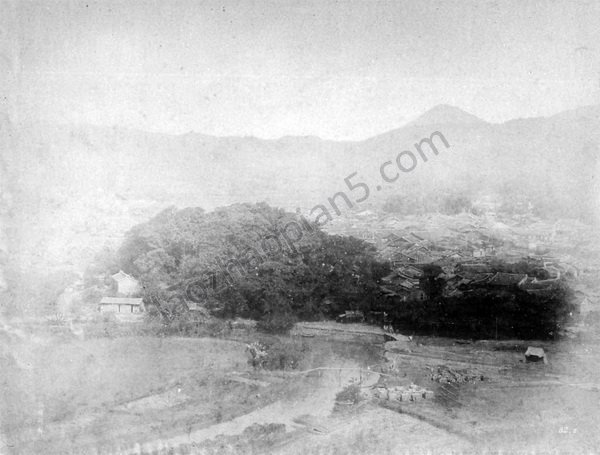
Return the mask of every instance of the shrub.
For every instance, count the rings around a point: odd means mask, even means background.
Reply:
[[[356,404],[360,402],[362,398],[361,393],[360,386],[356,384],[351,384],[346,387],[336,395],[336,402],[348,402],[354,404]]]
[[[266,361],[267,355],[267,347],[259,342],[254,342],[246,346],[246,352],[249,354],[250,358],[248,362],[253,368],[263,368]]]
[[[293,369],[297,368],[307,349],[307,347],[294,342],[261,342],[257,341],[252,343],[247,346],[247,351],[250,356],[248,363],[256,369],[278,370]]]

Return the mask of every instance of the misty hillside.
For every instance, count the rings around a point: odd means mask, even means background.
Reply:
[[[343,178],[357,171],[351,182],[366,182],[371,193],[361,206],[378,205],[391,195],[419,192],[424,195],[445,191],[457,191],[474,195],[506,192],[537,195],[563,211],[564,216],[591,217],[590,194],[599,194],[597,182],[600,132],[600,106],[585,107],[546,118],[519,119],[500,124],[490,124],[455,107],[440,105],[405,126],[360,142],[334,142],[312,137],[286,137],[276,140],[263,140],[252,137],[213,137],[192,133],[174,136],[114,128],[39,125],[11,126],[5,122],[3,130],[10,148],[3,158],[11,196],[9,213],[12,226],[11,255],[17,257],[22,267],[55,263],[69,256],[77,269],[91,254],[112,239],[116,242],[129,227],[148,218],[168,205],[200,206],[207,209],[242,201],[265,201],[274,206],[308,210],[339,191],[345,191],[353,201],[363,196],[362,190],[348,191]],[[451,146],[447,149],[435,138],[440,154],[436,156],[425,147],[428,162],[419,161],[413,172],[403,174],[393,183],[382,182],[379,169],[384,162],[393,161],[387,172],[394,174],[396,155],[403,150],[415,151],[415,144],[437,131],[442,133]]]

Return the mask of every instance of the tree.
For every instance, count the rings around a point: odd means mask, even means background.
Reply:
[[[437,265],[432,264],[428,264],[422,267],[423,275],[420,280],[420,284],[421,288],[430,298],[434,298],[440,295],[442,291],[444,284],[442,280],[438,279],[438,276],[443,272],[441,267]]]
[[[452,215],[460,213],[464,211],[470,211],[472,207],[471,200],[467,197],[463,195],[450,195],[444,198],[442,206],[442,211],[447,214]]]
[[[147,308],[152,308],[149,312],[154,312],[158,313],[163,321],[168,324],[183,316],[188,310],[187,306],[181,297],[175,293],[172,293],[156,288],[146,289],[143,297],[144,303]]]

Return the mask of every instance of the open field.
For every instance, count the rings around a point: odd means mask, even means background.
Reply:
[[[593,423],[599,416],[600,385],[597,380],[600,357],[587,354],[584,347],[565,342],[532,344],[543,345],[550,363],[526,363],[523,355],[525,342],[481,342],[464,345],[454,344],[451,339],[430,338],[416,339],[412,352],[393,355],[396,369],[403,375],[435,392],[435,399],[414,405],[399,402],[386,407],[430,423],[453,434],[461,435],[468,438],[477,452],[491,448],[502,449],[509,452],[520,451],[525,447],[538,452],[596,452],[600,446],[600,439]],[[441,365],[447,366],[459,371],[471,371],[485,379],[459,383],[440,383],[432,380],[431,372]]]
[[[83,339],[56,335],[17,340],[6,336],[2,354],[2,453],[169,453],[167,447],[175,453],[373,453],[473,451],[488,449],[520,450],[524,445],[539,452],[596,451],[600,446],[600,438],[592,423],[599,415],[598,359],[592,346],[568,342],[544,343],[550,364],[528,364],[523,361],[523,342],[466,342],[434,337],[417,337],[390,351],[366,338],[353,342],[328,340],[326,336],[304,337],[297,334],[281,340],[300,344],[305,354],[297,370],[255,371],[247,364],[246,343],[259,335],[250,332],[247,340],[136,336]],[[384,386],[416,384],[434,391],[434,399],[415,402],[366,400],[355,406],[335,404],[335,395],[348,384],[360,382],[364,391],[375,385]],[[474,372],[485,380],[458,384],[439,383],[432,379],[432,371],[441,366]],[[345,329],[343,324],[333,324],[336,333]],[[256,428],[255,424],[275,426]]]
[[[12,347],[21,365],[31,365],[30,369],[19,368],[8,356],[3,355],[4,390],[10,390],[12,395],[3,397],[3,434],[8,436],[6,444],[14,447],[17,453],[78,451],[80,447],[102,447],[116,440],[126,441],[161,435],[174,426],[185,427],[227,418],[245,408],[253,406],[258,401],[248,385],[221,380],[228,371],[247,369],[243,345],[230,341],[206,339],[165,339],[145,337],[136,338],[96,339]],[[245,400],[232,402],[231,397],[246,396]],[[217,403],[213,396],[220,396]]]
[[[318,376],[263,372],[256,374],[248,364],[245,342],[210,338],[189,338],[137,336],[106,338],[78,339],[74,337],[51,335],[15,339],[2,334],[6,341],[2,351],[2,424],[3,444],[0,453],[79,453],[98,450],[102,453],[113,453],[141,443],[173,439],[174,443],[189,442],[195,433],[198,440],[229,432],[240,432],[256,419],[260,423],[270,415],[283,418],[283,411],[291,409],[289,400],[305,401],[305,412],[321,407],[325,416],[333,409],[335,394],[346,378],[328,375],[325,381]],[[352,367],[366,364],[376,350],[336,343],[305,341],[312,344],[302,362],[302,368],[326,365]],[[318,395],[308,398],[317,383],[328,383]],[[262,411],[239,420],[235,418],[258,410]],[[288,424],[294,419],[295,414],[288,417]]]

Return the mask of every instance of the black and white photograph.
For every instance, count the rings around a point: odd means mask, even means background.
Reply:
[[[600,1],[587,0],[0,0],[0,455],[275,455],[600,454],[600,27]]]

